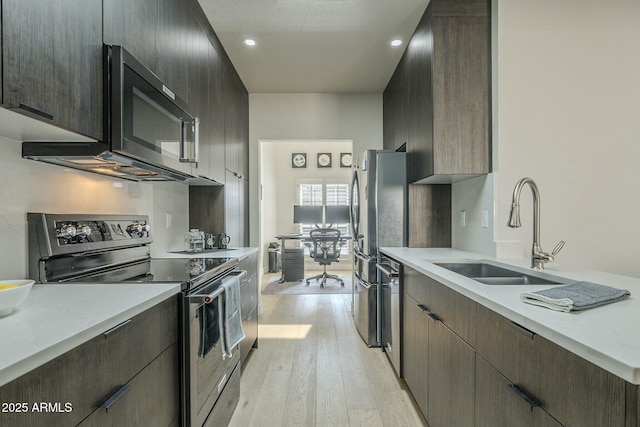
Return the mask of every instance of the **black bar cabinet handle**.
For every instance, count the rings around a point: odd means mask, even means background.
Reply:
[[[536,334],[532,331],[512,321],[508,321],[508,324],[514,329],[524,335],[528,337],[529,339],[533,340]]]
[[[508,384],[509,389],[530,408],[531,412],[535,407],[540,407],[540,403],[535,400],[524,391],[514,384]]]
[[[432,321],[437,322],[441,320],[437,315],[431,312],[427,312],[427,315]]]
[[[51,120],[53,120],[53,115],[50,114],[42,111],[35,108],[22,103],[19,103],[19,108],[29,112]]]
[[[429,309],[425,306],[422,304],[417,304],[417,306],[421,311],[425,312],[429,312]]]
[[[117,401],[130,391],[131,385],[129,384],[125,384],[106,400],[100,407],[105,409],[105,411],[108,411],[110,407],[114,405]]]
[[[121,330],[133,320],[129,319],[123,322],[104,332],[104,338],[107,339],[113,335]]]

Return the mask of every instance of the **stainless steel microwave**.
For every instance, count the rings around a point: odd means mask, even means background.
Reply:
[[[84,142],[23,142],[23,157],[132,180],[169,180],[186,181],[195,176],[199,147],[199,119],[192,114],[187,104],[182,100],[153,73],[122,47],[105,45],[104,49],[105,83],[104,141]]]

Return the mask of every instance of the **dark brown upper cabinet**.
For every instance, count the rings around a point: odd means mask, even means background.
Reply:
[[[41,0],[2,0],[2,36],[3,40],[2,63],[2,103],[6,107],[54,125],[97,139],[102,139],[103,90],[102,49],[102,0],[61,0],[53,2]]]
[[[152,71],[157,74],[156,43],[156,21],[157,9],[156,0],[110,0],[103,3],[104,44],[122,46],[128,51],[139,61]]]
[[[402,58],[393,74],[383,95],[383,149],[389,149],[396,150],[407,143],[408,135],[408,65],[408,58],[405,54]]]
[[[491,70],[490,5],[489,0],[433,0],[429,5],[412,38],[396,71],[405,86],[396,81],[395,73],[384,94],[384,121],[387,125],[387,114],[401,114],[403,118],[393,120],[394,126],[406,126],[409,182],[439,184],[455,182],[491,172]],[[391,131],[384,130],[384,137],[389,138],[393,134],[394,142],[385,142],[385,146],[397,148],[402,143],[398,136],[403,134],[404,129]],[[404,94],[406,101],[394,100],[387,106],[388,90]],[[406,113],[402,108],[406,102]]]

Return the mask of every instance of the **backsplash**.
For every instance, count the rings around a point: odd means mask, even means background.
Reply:
[[[188,189],[186,185],[172,182],[140,183],[114,179],[75,170],[70,170],[21,158],[21,142],[0,137],[0,236],[3,244],[0,250],[0,278],[26,278],[28,260],[26,212],[77,213],[140,214],[149,215],[154,239],[151,255],[163,253],[168,249],[181,249],[183,232],[188,228]]]

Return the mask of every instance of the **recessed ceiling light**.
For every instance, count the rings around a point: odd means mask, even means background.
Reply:
[[[396,47],[401,45],[402,44],[402,40],[398,39],[395,39],[390,42],[391,46]]]
[[[246,45],[251,46],[255,46],[256,43],[255,40],[251,39],[245,39],[244,42]]]

